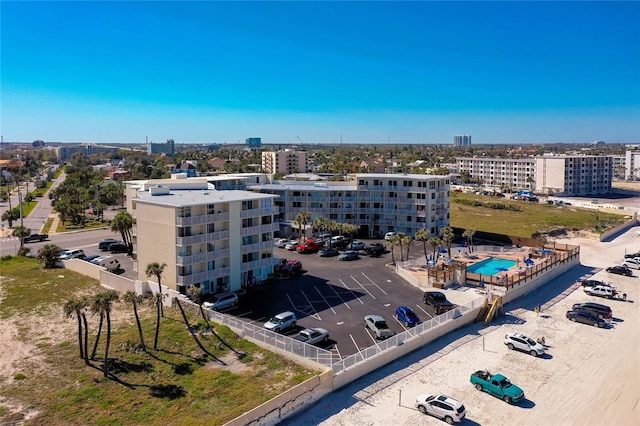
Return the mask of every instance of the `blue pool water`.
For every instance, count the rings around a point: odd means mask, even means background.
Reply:
[[[472,265],[467,268],[468,272],[476,273],[486,275],[496,275],[501,273],[509,269],[517,264],[517,261],[507,259],[503,259],[491,257],[487,259]]]

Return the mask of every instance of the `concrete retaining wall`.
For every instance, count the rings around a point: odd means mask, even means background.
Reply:
[[[455,319],[443,323],[409,340],[404,341],[401,345],[380,354],[350,368],[337,373],[333,378],[333,390],[338,389],[367,374],[399,358],[452,331],[465,326],[474,322],[479,313],[481,308],[477,307],[469,310]]]
[[[62,262],[65,268],[100,281],[100,275],[102,271],[106,271],[106,269],[102,267],[83,260],[77,259],[71,259]]]
[[[288,417],[293,415],[308,405],[318,400],[325,395],[331,392],[332,386],[331,387],[333,371],[326,371],[281,394],[225,424],[226,426],[253,425],[270,426],[278,423]]]
[[[615,236],[638,224],[637,213],[633,212],[631,220],[614,228],[608,230],[600,235],[600,241],[607,241],[611,239]]]

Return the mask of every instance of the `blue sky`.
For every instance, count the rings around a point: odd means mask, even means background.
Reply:
[[[451,143],[455,134],[472,134],[473,144],[488,143],[585,142],[640,143],[640,2],[152,2],[0,2],[1,27],[1,131],[5,141],[114,142],[163,142],[171,137],[178,143],[236,143],[250,137],[261,137],[265,143],[331,143]]]

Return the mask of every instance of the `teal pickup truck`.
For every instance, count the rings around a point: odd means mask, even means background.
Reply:
[[[512,383],[504,376],[500,374],[493,375],[487,371],[479,370],[472,374],[470,378],[471,383],[475,386],[477,390],[484,391],[500,398],[509,403],[514,403],[522,401],[524,398],[524,393],[522,389]]]

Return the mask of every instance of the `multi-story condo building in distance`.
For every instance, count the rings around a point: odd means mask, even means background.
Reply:
[[[200,285],[204,294],[239,289],[253,278],[266,279],[277,261],[273,256],[273,236],[279,225],[273,220],[280,213],[274,202],[275,196],[240,190],[217,190],[203,178],[187,179],[185,175],[175,175],[170,179],[126,182],[128,210],[135,219],[134,240],[135,266],[139,280],[146,280],[145,270],[147,265],[155,262],[166,265],[161,283],[184,294],[190,285]]]
[[[268,151],[262,152],[262,172],[269,174],[273,174],[280,173],[286,175],[296,173],[305,173],[310,171],[308,164],[309,160],[307,151],[298,151],[286,149],[281,151]]]
[[[503,158],[474,157],[457,157],[458,172],[462,176],[465,174],[484,185],[507,191],[518,189],[534,189],[535,162],[534,158],[507,159]]]
[[[640,177],[640,149],[635,149],[633,150],[627,149],[625,153],[624,176],[625,180],[638,180]]]
[[[62,162],[69,160],[74,154],[78,153],[84,156],[86,156],[103,153],[115,153],[119,152],[120,148],[104,145],[100,145],[93,143],[87,143],[83,144],[64,145],[53,147],[45,147],[45,149],[53,151],[57,159]]]
[[[295,227],[295,219],[299,212],[308,212],[312,220],[321,217],[330,221],[353,224],[360,227],[359,235],[363,237],[378,236],[390,231],[403,232],[413,237],[418,230],[426,229],[434,236],[438,235],[441,228],[449,225],[450,182],[448,176],[401,174],[355,174],[352,181],[319,183],[299,181],[279,181],[275,183],[248,186],[250,190],[280,196],[274,201],[279,208],[280,231],[282,235],[290,234]]]
[[[612,158],[608,156],[581,156],[545,155],[536,157],[535,192],[571,196],[580,196],[610,193],[612,188]]]
[[[456,158],[461,176],[466,175],[486,186],[507,191],[527,189],[540,193],[571,196],[602,194],[611,192],[612,170],[613,159],[608,156],[589,156],[543,155],[543,156],[513,159],[480,157],[466,158],[460,157]]]
[[[453,145],[457,147],[466,147],[471,146],[471,135],[455,135],[454,138]]]
[[[158,153],[163,153],[170,157],[174,156],[175,152],[175,144],[173,139],[168,139],[166,143],[149,143],[147,146],[147,154],[150,155]]]
[[[256,150],[261,148],[261,138],[257,137],[250,137],[252,138],[247,138],[245,141],[248,148],[252,150]]]

